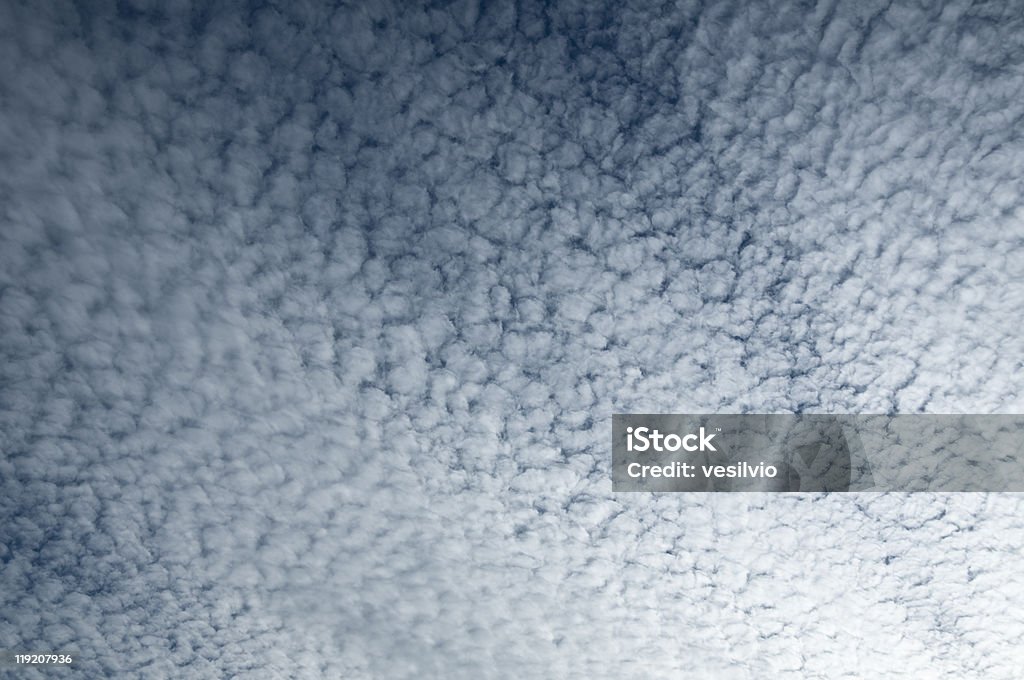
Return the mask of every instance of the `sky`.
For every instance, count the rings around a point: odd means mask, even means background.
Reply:
[[[1020,413],[1024,407],[1024,15],[1007,2],[454,2],[0,2],[0,650],[76,652],[71,669],[0,669],[10,677],[271,678],[1020,678],[1024,671],[1024,502],[1015,494],[612,494],[611,413]]]

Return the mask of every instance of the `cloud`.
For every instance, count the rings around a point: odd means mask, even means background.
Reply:
[[[683,3],[664,12],[627,2],[407,7],[386,3],[262,6],[74,3],[5,5],[0,70],[0,207],[0,486],[0,649],[78,652],[73,672],[82,677],[649,677],[839,677],[900,675],[1015,677],[1021,634],[1021,505],[1012,495],[699,497],[611,494],[608,436],[611,412],[1020,412],[1021,225],[1021,20],[1008,8],[952,3],[930,9],[907,3]]]

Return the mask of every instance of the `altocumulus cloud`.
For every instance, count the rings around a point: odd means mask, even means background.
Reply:
[[[1024,645],[1024,508],[1016,495],[612,496],[608,437],[611,412],[1020,412],[1024,406],[1020,320],[1024,311],[1024,23],[1013,3],[775,2],[350,3],[45,2],[0,2],[0,537],[0,648],[78,652],[68,677],[621,678],[1021,677]]]

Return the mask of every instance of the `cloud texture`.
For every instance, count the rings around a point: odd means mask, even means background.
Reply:
[[[0,649],[78,652],[68,677],[625,678],[1019,678],[1024,670],[1024,506],[1016,495],[611,495],[611,412],[1021,412],[1024,407],[1024,199],[1024,20],[1012,3],[776,2],[347,3],[3,2],[0,12]]]

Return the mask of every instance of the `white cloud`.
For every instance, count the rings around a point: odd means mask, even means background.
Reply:
[[[1020,203],[1020,19],[994,6],[826,3],[811,12],[796,4],[691,3],[663,14],[627,3],[415,9],[378,3],[260,9],[80,7],[55,2],[2,9],[0,208],[0,519],[0,649],[77,650],[81,677],[649,677],[1019,677],[1021,506],[1012,495],[749,496],[611,495],[608,430],[611,412],[786,411],[1020,412],[1023,210]]]

